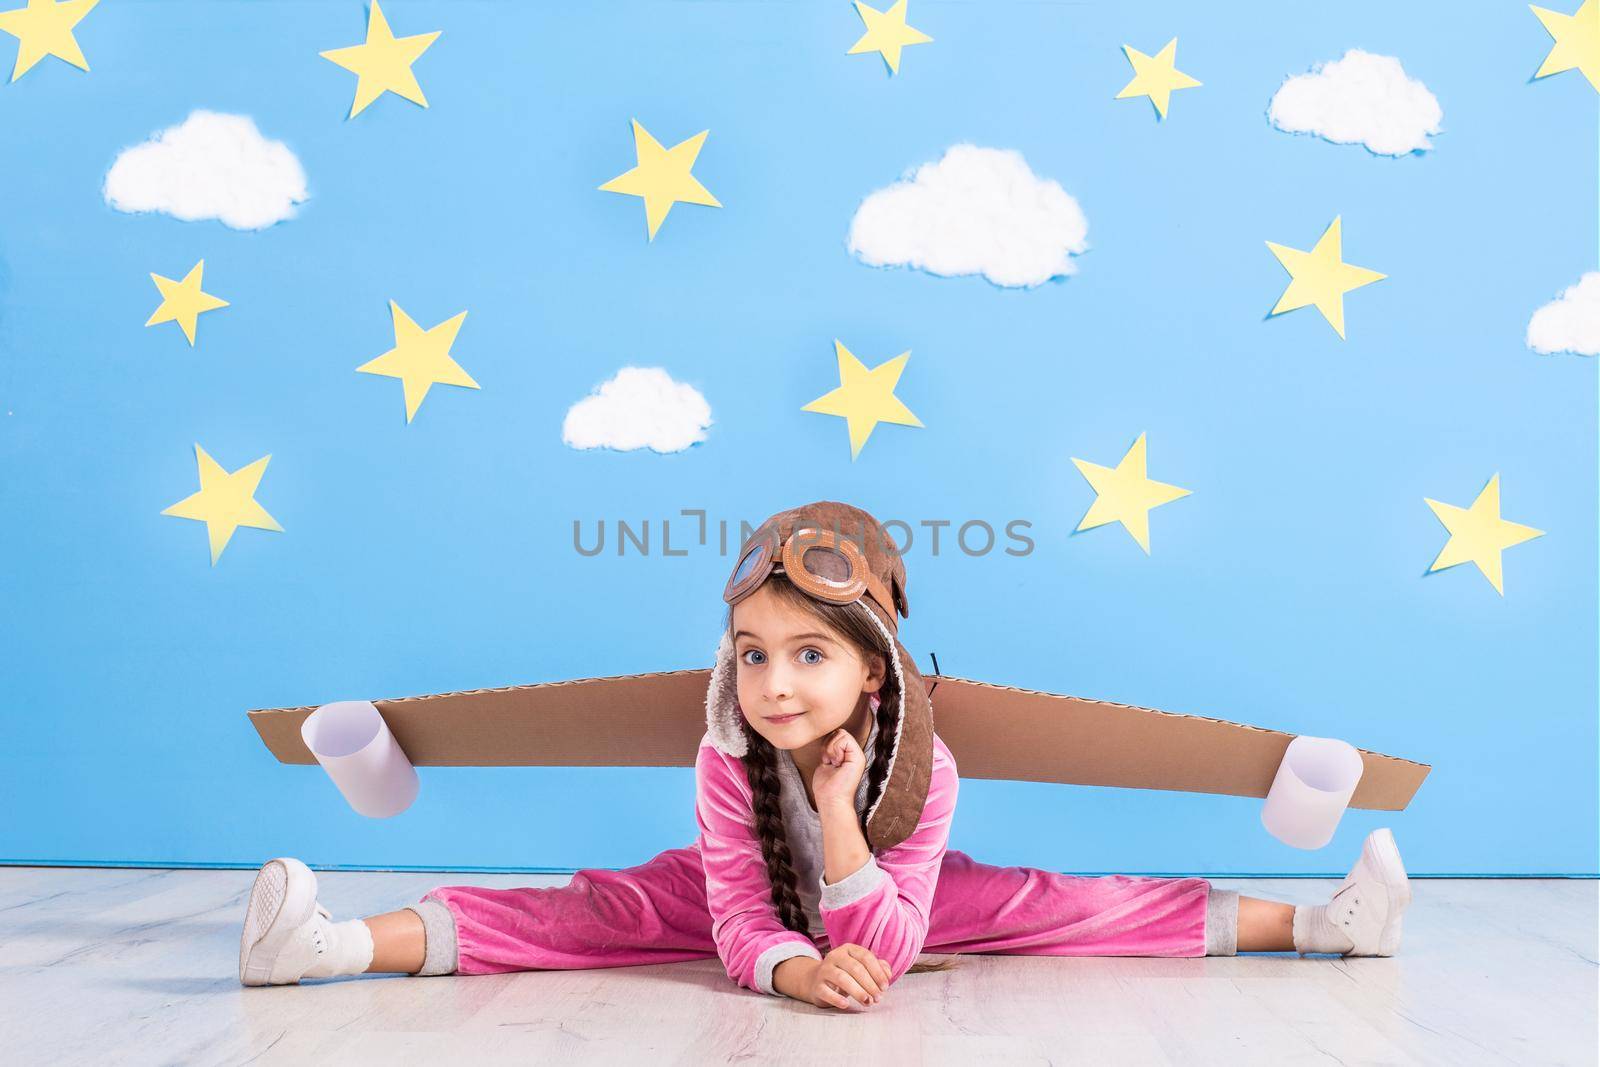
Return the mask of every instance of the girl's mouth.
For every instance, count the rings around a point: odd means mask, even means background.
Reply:
[[[766,720],[772,724],[784,724],[795,720],[801,717],[805,713],[793,713],[795,714],[774,717],[770,717]]]

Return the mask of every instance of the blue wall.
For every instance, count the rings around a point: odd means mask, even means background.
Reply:
[[[395,33],[444,32],[415,66],[429,109],[388,96],[346,122],[355,79],[316,54],[363,38],[359,3],[123,3],[95,9],[77,30],[91,73],[49,59],[0,91],[0,531],[0,860],[252,864],[286,852],[318,865],[623,867],[694,836],[690,769],[426,769],[413,810],[386,822],[355,816],[319,770],[277,765],[245,722],[245,709],[707,665],[717,637],[727,557],[578,556],[572,520],[669,518],[690,507],[735,523],[822,496],[856,501],[883,519],[1030,520],[1037,548],[1025,558],[911,548],[908,646],[953,674],[1332,736],[1436,766],[1407,812],[1349,812],[1332,846],[1301,853],[1261,830],[1258,800],[968,780],[951,843],[985,860],[1084,872],[1343,873],[1368,829],[1390,824],[1414,873],[1596,872],[1596,362],[1524,348],[1528,316],[1596,265],[1598,96],[1576,72],[1533,81],[1550,39],[1523,4],[1323,6],[912,2],[911,21],[936,39],[907,51],[894,79],[876,57],[845,56],[861,27],[849,3],[389,4]],[[854,263],[843,239],[860,198],[960,140],[1017,150],[1084,205],[1091,245],[1075,277],[1028,291]],[[258,233],[108,209],[99,186],[115,154],[201,108],[247,114],[304,162],[312,194],[296,218]],[[1398,56],[1442,101],[1445,130],[1427,155],[1391,159],[1270,128],[1263,112],[1281,80],[1354,47]],[[716,421],[705,443],[678,454],[578,452],[560,442],[566,408],[625,364],[660,365],[707,395]],[[1287,279],[1263,241],[1308,248],[1335,215],[1344,216],[1346,259],[1390,276],[1347,297],[1348,342],[1309,309],[1265,319]],[[390,345],[389,298],[426,326],[468,309],[454,353],[483,389],[436,387],[408,426],[396,382],[353,372]],[[677,206],[650,245],[639,201],[595,189],[632,165],[631,117],[669,144],[710,128],[695,172],[725,207]],[[852,464],[842,420],[799,410],[835,385],[834,337],[870,364],[912,350],[898,393],[927,428],[881,425]],[[1194,491],[1153,513],[1150,557],[1117,526],[1070,534],[1094,496],[1070,457],[1111,464],[1148,431],[1152,476]],[[1503,600],[1471,565],[1424,574],[1446,539],[1424,496],[1466,506],[1498,470],[1506,517],[1548,532],[1506,552]],[[286,532],[241,529],[212,568],[202,525],[159,513],[196,489],[195,441],[230,471],[271,453],[258,498]],[[1113,95],[1131,76],[1121,44],[1154,52],[1171,36],[1201,88],[1175,94],[1169,120]],[[148,273],[179,274],[204,256],[206,288],[232,305],[202,318],[193,350],[173,325],[143,328],[157,301]]]

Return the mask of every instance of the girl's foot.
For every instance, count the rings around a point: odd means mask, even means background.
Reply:
[[[1393,956],[1400,944],[1403,913],[1410,903],[1410,886],[1391,830],[1383,827],[1368,834],[1359,859],[1327,905],[1295,907],[1293,932],[1297,952],[1334,952],[1349,956]]]
[[[301,979],[362,973],[371,962],[373,949],[370,931],[361,920],[334,924],[328,911],[316,902],[317,884],[314,873],[299,860],[285,857],[271,860],[260,869],[251,891],[241,936],[239,976],[245,986],[298,983]]]

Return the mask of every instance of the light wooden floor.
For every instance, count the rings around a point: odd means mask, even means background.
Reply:
[[[660,967],[427,978],[370,977],[250,990],[237,985],[237,943],[244,898],[254,872],[0,868],[0,1058],[7,1066],[82,1063],[196,1064],[363,1063],[443,1065],[552,1062],[686,1064],[746,1060],[758,1062],[1200,1064],[1595,1064],[1597,882],[1566,880],[1416,880],[1402,954],[1390,959],[1299,958],[1291,954],[1192,959],[962,956],[955,971],[907,975],[874,1010],[850,1015],[763,996],[733,986],[715,959]],[[393,909],[439,884],[563,884],[567,877],[323,872],[321,899],[339,919]],[[1324,901],[1334,881],[1217,879],[1217,885],[1294,903]]]

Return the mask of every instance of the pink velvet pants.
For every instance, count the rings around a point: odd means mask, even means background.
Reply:
[[[685,961],[717,956],[698,844],[664,851],[641,865],[621,870],[591,869],[578,871],[567,886],[499,889],[465,886],[437,888],[425,896],[446,904],[455,919],[459,974],[477,974],[536,969],[597,968]],[[945,854],[930,913],[923,952],[1080,956],[1205,956],[1208,881],[1200,877],[1072,876],[1033,868],[990,866],[952,849]]]

